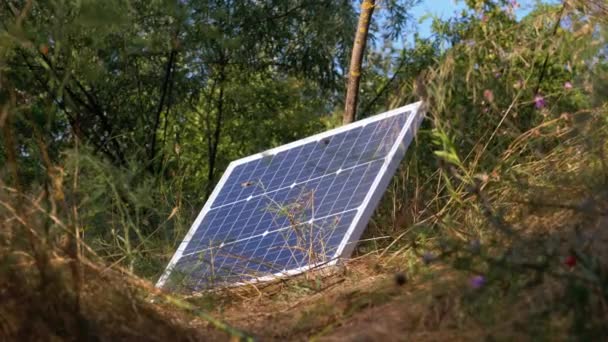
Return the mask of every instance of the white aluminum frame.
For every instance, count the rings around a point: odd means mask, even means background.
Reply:
[[[346,125],[253,155],[236,160],[230,163],[175,253],[155,286],[160,288],[164,286],[174,267],[181,257],[190,240],[199,227],[203,219],[210,209],[213,203],[234,169],[239,165],[303,145],[314,141],[318,141],[345,131],[364,126],[370,123],[410,111],[411,112],[394,145],[389,152],[370,189],[359,208],[353,220],[336,252],[329,262],[318,265],[309,265],[257,278],[246,282],[247,283],[272,280],[278,277],[294,275],[322,266],[331,266],[336,264],[340,258],[346,258],[350,256],[356,244],[364,230],[405,154],[409,145],[415,136],[425,114],[425,109],[421,101],[401,107]],[[239,285],[244,283],[236,283],[233,285]]]

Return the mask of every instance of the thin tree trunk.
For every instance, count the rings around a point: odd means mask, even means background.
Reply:
[[[154,171],[154,161],[156,154],[157,133],[160,123],[160,119],[163,109],[165,105],[165,101],[169,84],[172,80],[172,75],[173,65],[177,51],[173,48],[169,54],[169,58],[167,62],[166,67],[164,79],[161,89],[161,96],[159,102],[158,108],[154,119],[154,123],[151,137],[151,141],[149,147],[149,167],[150,171]]]
[[[205,197],[209,198],[214,188],[215,178],[215,172],[218,148],[220,142],[222,125],[224,110],[224,92],[225,70],[225,64],[220,65],[220,71],[218,83],[219,83],[219,93],[217,103],[217,113],[212,142],[209,149],[208,173],[207,186]]]
[[[357,30],[353,47],[350,64],[344,115],[343,116],[343,123],[347,124],[355,121],[361,73],[361,67],[367,41],[368,33],[372,15],[375,7],[375,0],[362,0],[361,11],[358,22]]]
[[[6,151],[6,163],[12,177],[12,184],[19,194],[21,194],[22,189],[18,164],[17,150],[18,148],[17,143],[12,130],[12,115],[9,111],[16,107],[16,97],[13,89],[9,89],[9,103],[3,105],[0,109],[0,128],[2,132],[3,143]],[[21,196],[17,196],[18,199]]]

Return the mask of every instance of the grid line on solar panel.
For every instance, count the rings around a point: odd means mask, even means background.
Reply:
[[[316,191],[319,183],[317,183],[317,187],[307,189],[301,185],[291,188],[278,189],[276,191],[260,195],[248,203],[242,203],[248,205],[258,204],[254,210],[259,208],[259,202],[266,200],[265,196],[276,194],[274,198],[270,198],[276,202],[287,203],[296,198],[292,195],[298,194],[298,189],[300,193],[305,190]],[[207,223],[203,222],[200,226],[211,225],[222,225],[225,220],[229,218],[231,210],[229,210],[226,214],[227,206],[223,213],[221,210],[215,211],[214,210],[210,211],[207,217],[213,220],[216,218],[215,214],[218,213],[219,217],[223,217],[223,221],[217,222],[212,221]],[[372,164],[379,162],[377,160],[353,167],[350,169],[342,171],[335,175],[343,180],[347,177],[358,167],[368,166]],[[314,182],[322,182],[326,175],[313,180],[305,185],[316,184]],[[286,198],[279,198],[285,193]],[[196,235],[195,239],[201,237]],[[232,207],[231,209],[238,208],[236,207]],[[220,207],[215,209],[221,209]]]
[[[239,250],[240,245],[235,245],[227,254],[235,257],[235,261],[240,259],[248,261],[245,265],[239,265],[238,261],[234,263],[229,263],[226,269],[226,263],[227,259],[224,259],[223,264],[219,266],[220,269],[225,268],[228,273],[236,273],[234,268],[241,269],[240,275],[251,274],[251,272],[270,271],[269,269],[260,270],[260,265],[254,268],[251,264],[262,261],[265,265],[280,265],[280,267],[274,267],[274,271],[284,271],[288,268],[300,267],[306,264],[323,261],[333,252],[335,246],[330,251],[324,243],[326,241],[325,237],[333,235],[334,229],[325,232],[325,229],[314,229],[314,225],[306,224],[301,224],[302,229],[292,229],[276,232],[275,237],[270,245],[276,245],[275,241],[279,240],[279,246],[262,248],[264,255],[257,259],[255,253],[258,249],[261,239],[256,246],[252,248],[247,248],[251,243],[244,244]],[[306,230],[309,225],[311,227],[309,235],[306,235]],[[275,255],[275,258],[268,257]],[[243,272],[245,269],[248,273]]]
[[[280,228],[276,229],[272,231],[266,231],[262,233],[246,238],[229,242],[214,246],[211,246],[204,249],[198,250],[194,252],[189,253],[185,253],[181,256],[184,257],[192,255],[210,250],[224,247],[229,246],[233,244],[249,240],[256,238],[265,236],[271,233],[283,231],[293,228],[293,224],[288,226],[284,226]],[[335,213],[318,218],[313,221],[314,222],[325,219],[329,217],[333,217],[338,214],[348,213],[352,211],[356,211],[358,208],[347,210],[339,213]],[[310,221],[301,223],[302,224],[310,224]]]
[[[239,200],[243,200],[261,189],[250,187],[243,187],[242,184],[249,184],[257,182],[268,183],[264,181],[269,172],[275,174],[276,160],[285,159],[287,153],[292,150],[280,152],[274,155],[267,154],[250,163],[237,166],[235,171],[239,173],[229,179],[230,186],[229,190],[222,190],[210,208],[214,209],[221,205],[229,205]],[[396,115],[384,121],[379,121],[354,129],[359,133],[351,149],[347,152],[343,153],[342,168],[348,168],[366,161],[361,159],[365,157],[367,161],[384,157],[388,152],[394,141],[388,142],[379,149],[368,150],[368,146],[377,146],[374,142],[382,141],[385,135],[392,130],[391,137],[396,138],[399,132],[397,119],[405,120],[407,112],[400,115]],[[300,153],[306,149],[310,149],[304,155],[307,159],[294,163],[292,167],[300,168],[295,179],[295,183],[302,183],[324,174],[320,172],[311,172],[309,177],[304,179],[307,170],[316,169],[328,150],[332,151],[336,149],[335,144],[336,138],[342,143],[347,134],[352,134],[352,131],[346,131],[329,139],[329,146],[323,143],[324,139],[318,142],[312,142],[292,148]],[[349,153],[356,147],[359,146],[361,142],[365,143],[362,149],[353,154]],[[371,130],[369,139],[366,138],[367,134],[361,134],[366,130]],[[323,154],[318,158],[313,157],[318,150]],[[280,187],[291,186],[291,182],[286,184],[284,180]],[[340,168],[334,166],[333,170],[328,168],[329,173]],[[249,172],[243,172],[253,166],[255,168]],[[272,185],[266,191],[270,191],[276,187]],[[378,150],[382,151],[380,155],[376,154]],[[347,159],[349,155],[356,158]]]
[[[220,230],[216,230],[214,236],[209,239],[205,239],[205,231],[200,230],[201,235],[195,234],[191,240],[198,241],[197,246],[187,246],[185,254],[189,253],[203,244],[214,245],[213,240],[218,240],[218,243],[228,243],[223,239],[233,232],[235,226],[241,225],[241,231],[248,231],[248,228],[254,228],[258,226],[260,222],[253,226],[248,224],[253,216],[244,215],[247,221],[243,222],[237,219],[245,214],[255,212],[259,209],[262,210],[273,202],[273,198],[266,197],[267,193],[257,196],[256,201],[249,201],[242,206],[241,211],[237,214],[232,214],[232,212],[237,206],[225,207],[229,210],[224,216],[218,211],[216,216],[213,211],[209,211],[211,222],[204,222],[199,226],[219,226],[223,227],[225,221],[230,221],[232,217],[234,222],[221,236]],[[356,193],[362,194],[356,191],[360,187],[361,183],[348,183],[354,173],[358,177],[364,177],[360,180],[368,179],[368,183],[382,164],[383,160],[375,160],[364,164],[355,166],[348,170],[343,171],[337,174],[322,176],[304,185],[315,185],[308,188],[298,188],[280,189],[273,193],[278,196],[281,195],[281,190],[287,190],[286,197],[275,204],[278,207],[288,204],[297,199],[302,192],[306,191],[310,191],[323,194],[323,189],[326,189],[325,194],[332,190],[336,179],[341,179],[343,186],[347,186]],[[327,208],[324,201],[325,197],[322,197],[315,213],[322,212]],[[346,205],[338,210],[349,210],[352,199]],[[335,202],[333,206],[328,210],[330,214],[339,202]],[[358,206],[363,198],[357,197],[356,205]],[[261,220],[265,217],[263,210],[259,215]],[[252,209],[246,210],[245,206],[256,206]],[[233,239],[237,240],[243,239],[239,236]],[[219,217],[219,221],[214,221],[216,217]],[[266,205],[259,206],[264,202]],[[363,172],[363,175],[356,174]],[[327,180],[328,184],[322,181]],[[249,230],[250,233],[256,230]]]
[[[336,175],[344,180],[339,183],[331,182],[334,184],[342,184],[339,194],[344,193],[344,190],[351,191],[355,193],[362,194],[365,187],[371,183],[371,177],[375,174],[382,164],[381,160],[374,163],[369,163],[367,168],[359,170],[368,176],[360,178],[368,180],[365,182],[360,182],[356,184],[349,184],[348,180],[353,176],[347,172],[343,172],[338,175]],[[344,203],[336,200],[331,207],[324,205],[325,196],[322,198],[320,204],[315,209],[313,220],[322,219],[323,217],[332,215],[339,212],[351,210],[358,208],[361,204],[361,195],[354,197],[347,197],[348,202]],[[203,231],[200,236],[196,234],[190,239],[199,242],[196,246],[186,248],[184,255],[195,253],[197,249],[204,241]],[[250,236],[232,241],[227,241],[220,239],[219,243],[229,244],[249,238],[253,238],[264,233],[258,230],[258,233]],[[287,200],[280,201],[286,204],[293,203],[298,204],[301,200],[300,196],[293,201],[294,197],[290,196]],[[322,183],[317,183],[315,187],[307,191],[314,192],[319,188],[323,189]],[[249,228],[258,227],[260,222],[253,226],[244,225],[241,230],[245,231]],[[277,229],[287,229],[291,224],[285,224]],[[333,189],[328,185],[325,197]],[[218,245],[211,242],[207,242],[209,248]],[[275,208],[279,208],[284,205],[276,204]],[[304,188],[299,194],[307,193]],[[261,213],[260,220],[263,218],[265,213]],[[273,229],[264,229],[270,231]],[[204,222],[201,227],[205,226]],[[260,207],[257,204],[256,208]],[[359,179],[361,176],[357,176]],[[214,237],[217,237],[217,233]]]
[[[255,196],[257,197],[262,196],[265,194],[272,193],[273,191],[267,191]],[[321,178],[325,176],[330,176],[326,174],[327,175],[323,175],[316,178],[311,179],[311,180],[315,180],[319,178]],[[250,197],[246,199],[244,200],[250,200],[254,197]],[[228,204],[226,205],[233,205],[233,204],[238,202],[239,201]],[[220,207],[215,207],[217,208],[212,208],[211,211],[215,209],[217,209]],[[276,191],[283,190],[281,189],[276,189],[278,190],[273,190]],[[261,187],[262,188],[264,188],[263,184]],[[356,167],[358,165],[356,165],[352,167]],[[302,184],[304,183],[300,183],[297,185]],[[373,162],[374,160],[370,161]]]
[[[265,277],[270,273],[290,274],[338,257],[344,247],[345,239],[349,239],[363,212],[369,213],[370,188],[377,188],[380,179],[411,123],[411,113],[419,108],[419,103],[397,110],[388,115],[323,134],[236,161],[228,169],[170,263],[159,283],[161,287],[170,272],[190,269],[188,284],[200,288],[220,280],[225,283]]]
[[[322,204],[324,203],[325,199],[326,198],[335,182],[335,178],[334,180],[331,180],[330,184],[326,187],[321,187],[322,189],[324,188],[329,189],[322,195],[324,196],[320,198],[320,200],[319,208],[325,208]],[[342,186],[339,186],[339,190],[337,191],[338,195],[342,193],[348,181],[346,181],[339,184]],[[236,241],[232,241],[228,243],[235,244],[241,241],[240,236],[236,236]],[[360,199],[361,201],[363,196],[359,196],[359,200],[355,201],[355,204],[360,204]],[[363,180],[365,178],[359,178],[359,183],[354,187],[358,187]],[[329,209],[331,213],[331,211],[335,205],[339,202],[335,201],[333,205]],[[219,267],[222,268],[227,259],[224,259]],[[351,197],[348,202],[347,207],[350,202],[353,202],[353,197]],[[242,240],[254,238],[256,237],[248,237],[244,239],[242,239]],[[226,242],[222,242],[222,246],[225,246]],[[318,186],[323,183],[318,183],[317,188]],[[365,192],[360,192],[361,194],[365,194]],[[286,229],[288,228],[282,228],[284,229],[279,229],[281,230]],[[334,253],[334,250],[330,251]],[[350,179],[350,176],[347,178]],[[294,256],[294,258],[298,258],[296,257]],[[229,230],[232,230],[232,226],[231,229]],[[327,251],[324,252],[327,253]],[[314,213],[313,216],[314,218]]]
[[[372,138],[367,140],[364,145],[362,149],[363,152],[369,151],[372,158],[377,155],[377,151],[381,151],[386,146],[392,146],[395,136],[390,134],[393,124],[397,121],[396,118],[392,118],[386,125],[382,125],[380,124],[374,125],[373,130],[371,136]],[[245,230],[243,229],[239,235],[228,241],[220,239],[221,246],[225,246],[227,244],[235,244],[241,241],[246,240],[253,238],[253,236],[248,236],[244,238],[241,238],[241,233]],[[337,154],[332,152],[328,153],[329,149],[325,149],[321,155],[317,160],[316,158],[316,163],[312,170],[317,169],[319,164],[326,154],[332,155],[328,163],[331,165]],[[233,225],[228,229],[228,233],[232,233],[235,227],[239,221],[237,220],[244,212],[245,206],[242,206],[240,211],[234,219]],[[338,139],[339,145],[333,149],[337,151],[341,147],[349,133],[352,134],[351,132],[345,132],[347,133],[342,135],[343,139]],[[357,164],[363,157],[366,154],[362,153],[359,155],[357,155],[356,161],[352,169],[356,168],[361,165]],[[230,212],[226,217],[225,215],[219,226],[223,226],[225,221],[231,217]],[[338,177],[333,177],[327,189],[330,189],[335,182]],[[384,158],[388,151],[384,151],[376,158]],[[345,155],[348,155],[357,144],[350,146],[350,147]],[[228,259],[224,258],[221,262],[220,268],[224,266],[224,265]],[[298,175],[298,179],[300,179],[300,175],[305,172],[306,168],[305,168],[300,171]],[[259,168],[260,163],[258,162],[253,172],[255,174],[257,169]],[[219,232],[219,230],[216,230],[215,234],[211,240],[214,240]],[[286,158],[280,160],[279,167],[285,162]],[[391,136],[393,139],[386,141],[386,136]],[[194,249],[197,250],[200,245],[202,241],[200,241]],[[371,144],[373,148],[370,152],[367,147]],[[365,128],[362,128],[358,133],[359,137]],[[329,175],[322,175],[316,178],[320,179]],[[273,170],[271,173],[273,173],[273,179],[277,172]],[[344,186],[347,182],[345,182],[340,189],[340,194]],[[263,178],[268,171],[266,170],[261,177]],[[267,195],[267,193],[263,193],[257,196],[263,196]],[[309,182],[311,176],[307,176],[310,178],[306,181],[302,182],[303,183]],[[353,198],[350,198],[347,204],[352,202]],[[309,160],[310,160],[310,155],[306,163],[311,164]],[[321,199],[321,203],[325,198],[327,193]],[[249,216],[246,223],[251,220],[251,216]],[[380,128],[384,128],[388,125],[387,129],[378,130]],[[256,204],[256,210],[259,205],[261,201]],[[357,186],[359,185],[363,179],[361,178]],[[373,160],[367,163],[372,163],[375,159],[370,159]],[[301,150],[298,150],[298,156],[301,152]],[[263,216],[260,216],[260,221],[262,220]],[[361,195],[359,199],[362,200],[362,196]],[[378,134],[379,130],[380,132],[383,134]],[[336,139],[332,139],[335,143]],[[360,201],[356,201],[358,205]],[[247,199],[250,200],[251,196]],[[207,247],[202,250],[208,249]],[[273,161],[271,161],[271,166]],[[257,224],[259,225],[259,220]],[[277,163],[275,160],[275,164]],[[237,202],[231,203],[233,204]]]
[[[328,253],[305,256],[298,247],[302,244],[297,242],[297,230],[293,229],[280,232],[275,232],[264,239],[249,242],[257,242],[254,247],[251,243],[243,245],[236,249],[231,249],[226,252],[220,252],[216,249],[206,255],[191,255],[182,257],[184,269],[189,265],[192,269],[186,273],[194,272],[192,276],[201,282],[213,273],[212,277],[236,275],[243,276],[253,276],[270,272],[281,272],[292,267],[301,267],[306,264],[323,262],[328,260],[327,256],[332,255],[339,243],[342,235],[348,227],[354,215],[354,210],[348,213],[342,213],[325,218],[310,235],[304,236],[305,244],[312,243],[313,250],[317,250],[320,242],[324,243],[324,248]],[[265,251],[263,256],[256,256],[255,251]],[[247,262],[239,266],[239,261]],[[328,230],[327,222],[331,223]],[[307,223],[301,226],[309,226]],[[250,244],[252,248],[247,248]],[[222,264],[217,265],[218,261]]]

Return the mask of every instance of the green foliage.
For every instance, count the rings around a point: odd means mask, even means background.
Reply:
[[[184,211],[177,202],[181,200],[179,184],[170,186],[170,191],[166,185],[159,186],[156,179],[147,175],[145,168],[133,161],[129,161],[129,167],[118,170],[108,163],[95,158],[91,152],[86,150],[68,151],[65,161],[67,184],[74,184],[71,190],[72,200],[80,204],[79,217],[83,224],[81,230],[84,241],[100,255],[111,261],[126,265],[131,271],[146,276],[156,276],[165,263],[158,259],[158,255],[171,252],[164,249],[174,245],[190,226],[191,214]]]
[[[1,193],[18,204],[28,199],[42,217],[38,234],[61,244],[64,236],[76,236],[108,264],[124,266],[142,277],[157,278],[227,164],[233,160],[339,125],[345,69],[355,27],[357,8],[347,1],[215,1],[197,0],[175,1],[8,1],[0,2],[0,165]],[[599,1],[569,1],[562,4],[539,4],[523,19],[515,20],[512,1],[467,0],[465,10],[449,19],[433,19],[433,36],[426,38],[415,36],[412,44],[395,44],[409,24],[408,8],[417,1],[385,1],[372,31],[374,42],[367,54],[360,99],[361,118],[424,97],[429,114],[367,232],[372,239],[362,250],[410,256],[407,266],[408,277],[429,272],[426,266],[442,263],[472,279],[460,303],[467,316],[486,326],[498,325],[505,317],[515,320],[513,329],[542,339],[565,329],[573,336],[587,340],[606,333],[603,323],[607,286],[605,257],[576,232],[594,233],[606,205],[608,113],[607,23]],[[353,311],[388,299],[380,296],[353,303]],[[14,218],[14,209],[3,198],[0,215]],[[302,318],[302,327],[315,326],[313,311]],[[537,296],[543,300],[522,304],[521,293]],[[520,317],[514,318],[496,308],[514,309]],[[564,319],[569,323],[560,330],[554,325]],[[19,247],[28,241],[21,235]]]
[[[56,171],[61,175],[59,186],[64,186],[69,203],[78,205],[79,232],[97,253],[142,275],[154,276],[159,273],[223,170],[231,160],[301,138],[337,124],[329,115],[341,100],[342,80],[356,23],[356,8],[344,1],[236,1],[68,1],[43,2],[4,1],[0,5],[2,56],[0,63],[3,79],[10,80],[0,93],[3,103],[10,102],[11,132],[15,141],[16,159],[21,186],[30,191],[50,185]],[[391,23],[391,34],[396,35],[407,23],[407,10],[413,1],[391,1],[387,6],[382,22]],[[14,183],[8,168],[3,168],[4,180]],[[5,140],[0,143],[0,160],[5,160]],[[385,28],[374,27],[375,34],[383,35]]]
[[[408,165],[394,182],[394,189],[379,210],[378,234],[395,236],[402,244],[390,243],[400,253],[414,247],[424,263],[443,263],[471,277],[470,288],[461,299],[466,314],[488,326],[498,326],[500,321],[511,320],[529,336],[549,338],[555,329],[567,329],[570,335],[587,340],[605,334],[603,320],[607,312],[595,303],[605,301],[605,260],[584,236],[599,234],[593,227],[601,222],[601,213],[605,212],[606,164],[606,103],[595,98],[605,81],[606,49],[605,22],[575,5],[541,5],[521,22],[514,21],[502,3],[489,1],[470,1],[460,17],[434,23],[437,38],[445,49],[438,64],[426,74],[430,117],[434,126],[429,135],[425,130],[415,150],[410,151]],[[390,228],[403,224],[429,225],[430,231],[422,236],[416,229],[395,231]],[[520,296],[530,293],[540,299],[524,307]],[[553,326],[564,317],[568,317],[566,326]],[[520,310],[515,316],[505,311]],[[426,144],[435,147],[431,155]],[[404,86],[406,95],[411,88]]]
[[[13,147],[21,186],[31,192],[49,185],[54,168],[59,168],[69,202],[78,205],[81,234],[97,253],[140,274],[152,277],[158,275],[225,167],[231,160],[294,140],[321,130],[327,125],[324,120],[342,86],[340,75],[346,62],[356,18],[354,9],[349,3],[341,1],[314,3],[307,1],[94,1],[4,2],[0,4],[0,39],[2,50],[0,62],[1,103],[8,106]],[[2,168],[3,180],[16,185],[9,168]],[[7,139],[0,142],[0,159],[5,165]]]

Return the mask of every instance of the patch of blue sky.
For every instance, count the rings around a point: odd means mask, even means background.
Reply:
[[[413,8],[411,14],[415,22],[415,29],[422,38],[432,36],[432,19],[435,17],[445,19],[459,16],[462,10],[468,8],[463,0],[423,0],[421,3]],[[530,13],[539,2],[543,3],[556,2],[555,0],[551,1],[527,0],[517,0],[518,5],[515,11],[515,15],[518,20]],[[407,42],[413,42],[413,33],[406,36]]]

